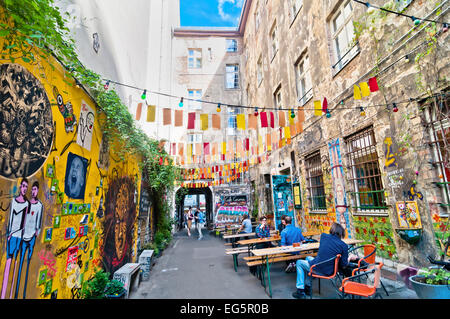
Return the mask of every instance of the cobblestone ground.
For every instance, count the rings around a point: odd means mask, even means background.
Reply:
[[[191,238],[187,236],[187,231],[183,230],[175,234],[172,243],[165,249],[160,257],[153,259],[153,264],[148,281],[141,281],[138,288],[130,293],[130,299],[268,299],[269,297],[260,283],[260,280],[251,274],[243,259],[244,255],[240,255],[238,271],[234,271],[232,256],[225,255],[225,250],[228,246],[224,245],[224,240],[209,233],[204,228],[203,232],[204,236],[202,240],[198,240],[197,232],[193,229]],[[295,288],[295,273],[288,273],[284,271],[287,266],[283,263],[277,263],[270,267],[273,299],[294,299],[291,295]],[[382,292],[382,297],[390,299],[417,299],[415,292],[407,288],[404,283],[383,279],[384,283],[388,290],[389,296]],[[313,283],[314,298],[336,299],[338,297],[333,288],[326,280],[321,280],[321,293],[319,297],[317,279]]]

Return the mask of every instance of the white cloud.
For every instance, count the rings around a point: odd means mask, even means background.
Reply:
[[[218,11],[221,18],[225,21],[237,22],[239,20],[239,16],[234,16],[229,14],[224,11],[224,6],[227,2],[234,5],[234,6],[238,8],[242,8],[244,3],[244,0],[218,0]]]

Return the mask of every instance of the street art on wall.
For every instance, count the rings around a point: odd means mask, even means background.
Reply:
[[[81,112],[80,112],[77,137],[77,143],[81,146],[90,151],[91,149],[92,136],[93,136],[94,121],[95,119],[94,112],[90,106],[84,101],[82,101],[81,106]]]
[[[396,203],[396,210],[399,223],[399,227],[404,228],[422,228],[419,211],[417,204],[417,202],[413,201],[400,201]]]
[[[88,160],[87,159],[72,153],[69,153],[68,156],[66,169],[65,180],[65,193],[69,198],[78,199],[84,199],[86,184],[86,176]]]
[[[59,110],[64,119],[65,130],[68,134],[68,132],[73,132],[77,123],[76,117],[75,117],[73,109],[71,102],[64,103],[64,100],[62,96],[59,92],[57,87],[55,86],[54,85],[53,92],[54,96],[56,99]]]
[[[222,195],[219,200],[216,204],[216,215],[215,217],[216,225],[219,225],[229,223],[239,223],[241,220],[243,215],[245,214],[249,215],[247,200],[247,195]]]
[[[52,146],[54,128],[53,123],[51,105],[42,84],[27,70],[19,64],[1,64],[0,70],[0,176],[13,180],[23,177],[30,177],[41,168],[49,154]]]
[[[290,216],[294,219],[294,205],[291,180],[290,176],[286,175],[272,175],[273,194],[274,206],[275,213],[274,216],[275,229],[280,229],[282,215]]]
[[[105,200],[105,207],[106,207],[103,227],[104,231],[103,264],[106,270],[112,273],[123,265],[131,260],[134,229],[137,215],[135,202],[134,198],[135,194],[135,185],[133,180],[129,177],[115,178],[109,185]]]
[[[340,140],[338,137],[337,139],[328,143],[329,149],[330,158],[331,176],[333,181],[334,191],[334,196],[336,211],[336,220],[343,226],[347,229],[347,234],[349,238],[352,238],[351,233],[351,229],[349,219],[349,211],[347,203],[345,185],[344,173],[341,156],[340,149]]]

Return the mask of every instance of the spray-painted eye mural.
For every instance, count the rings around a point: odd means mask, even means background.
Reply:
[[[133,180],[128,177],[122,177],[112,181],[109,186],[105,201],[106,208],[105,213],[104,227],[105,245],[103,251],[103,259],[105,268],[112,273],[123,265],[131,260],[132,254],[132,250],[134,223],[136,219],[135,188]]]
[[[1,64],[0,70],[0,176],[13,180],[23,177],[30,177],[42,167],[51,150],[54,131],[51,104],[43,87],[36,77],[22,66],[18,64]]]

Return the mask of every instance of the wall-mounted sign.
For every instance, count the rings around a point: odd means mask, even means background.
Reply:
[[[294,204],[294,208],[297,209],[301,209],[302,207],[301,194],[300,189],[300,185],[299,183],[296,183],[294,184],[293,185]]]

